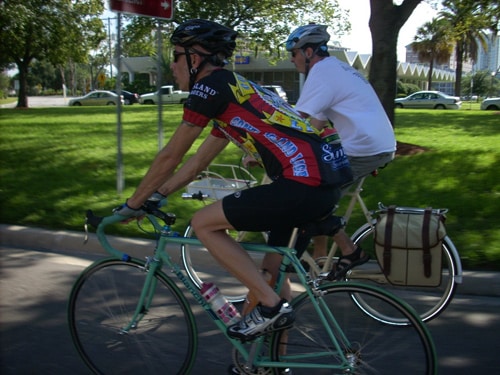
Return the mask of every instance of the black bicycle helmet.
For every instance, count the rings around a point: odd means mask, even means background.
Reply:
[[[201,19],[193,19],[183,23],[176,28],[170,39],[172,44],[188,48],[196,44],[201,46],[212,54],[223,54],[226,58],[232,55],[236,45],[235,40],[237,36],[237,32],[218,23]]]

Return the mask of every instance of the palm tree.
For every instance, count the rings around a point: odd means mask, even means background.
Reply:
[[[455,42],[455,50],[457,66],[456,68],[455,95],[460,95],[461,89],[461,80],[463,69],[463,62],[467,57],[475,62],[480,44],[487,51],[487,38],[485,30],[491,27],[491,12],[488,8],[492,4],[496,4],[496,1],[489,2],[474,0],[443,0],[444,10],[440,12],[440,17],[446,20],[449,24],[452,37]]]
[[[448,62],[453,51],[453,45],[448,36],[448,29],[446,21],[443,19],[437,19],[435,18],[426,23],[418,29],[411,46],[413,51],[418,54],[418,57],[420,61],[429,63],[428,85],[428,89],[431,89],[432,85],[432,77],[434,66],[434,64],[443,64]]]

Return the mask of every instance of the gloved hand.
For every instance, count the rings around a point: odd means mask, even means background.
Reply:
[[[124,216],[128,218],[136,218],[144,216],[147,213],[141,209],[136,209],[132,208],[126,203],[123,204],[113,209],[113,213],[119,215]]]
[[[166,205],[167,203],[167,197],[164,195],[158,192],[155,192],[148,198],[147,203],[149,204],[153,204],[157,207],[155,208],[160,208]]]

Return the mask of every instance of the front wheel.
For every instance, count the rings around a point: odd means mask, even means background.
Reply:
[[[424,322],[430,321],[444,311],[453,298],[456,288],[456,278],[459,259],[457,260],[453,252],[454,246],[450,238],[447,236],[443,239],[442,246],[442,258],[441,279],[440,284],[434,287],[424,286],[410,286],[394,285],[389,282],[383,273],[378,263],[374,261],[355,268],[346,276],[346,280],[356,280],[380,286],[399,297],[413,307]],[[369,252],[375,259],[374,242],[374,225],[366,225],[358,229],[353,236],[353,242],[361,246],[363,250]],[[358,302],[360,306],[365,308],[367,313],[387,324],[392,324],[405,325],[407,321],[401,321],[395,317],[377,312],[375,308],[370,307],[368,303],[360,298]]]
[[[71,292],[68,309],[68,321],[72,339],[80,356],[91,370],[98,374],[188,374],[193,364],[196,354],[197,345],[196,324],[188,303],[176,285],[162,273],[155,274],[151,288],[136,320],[132,321],[143,287],[147,273],[144,263],[137,260],[127,262],[111,259],[107,259],[89,267],[80,275]]]
[[[425,325],[408,305],[391,294],[369,285],[347,282],[338,282],[321,285],[312,300],[306,292],[296,297],[291,303],[295,312],[295,321],[292,328],[275,333],[271,340],[271,354],[274,360],[284,362],[284,366],[289,367],[294,375],[351,374],[371,374],[398,375],[402,374],[431,375],[437,372],[437,364],[435,348],[429,332]],[[409,322],[407,327],[382,324],[359,309],[354,297],[359,297],[379,310]],[[318,314],[318,308],[322,311],[326,320],[322,320]],[[275,375],[280,373],[278,369],[274,369]]]

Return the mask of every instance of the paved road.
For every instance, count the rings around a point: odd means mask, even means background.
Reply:
[[[0,289],[1,293],[0,316],[0,372],[4,375],[18,374],[83,375],[89,373],[73,349],[66,323],[66,302],[72,284],[81,271],[96,255],[80,253],[60,253],[52,251],[37,251],[1,246],[0,251]],[[500,329],[500,298],[458,294],[450,307],[436,320],[429,324],[437,347],[439,356],[440,374],[455,375],[478,373],[490,374],[497,373],[500,366],[497,346]],[[198,359],[193,375],[225,374],[230,359],[229,346],[204,314],[196,309],[200,334],[200,343]]]
[[[67,106],[69,101],[72,97],[54,96],[29,96],[28,99],[28,105],[30,108],[43,107],[54,107]],[[17,105],[17,101],[12,103],[0,106],[3,108],[13,108]]]

